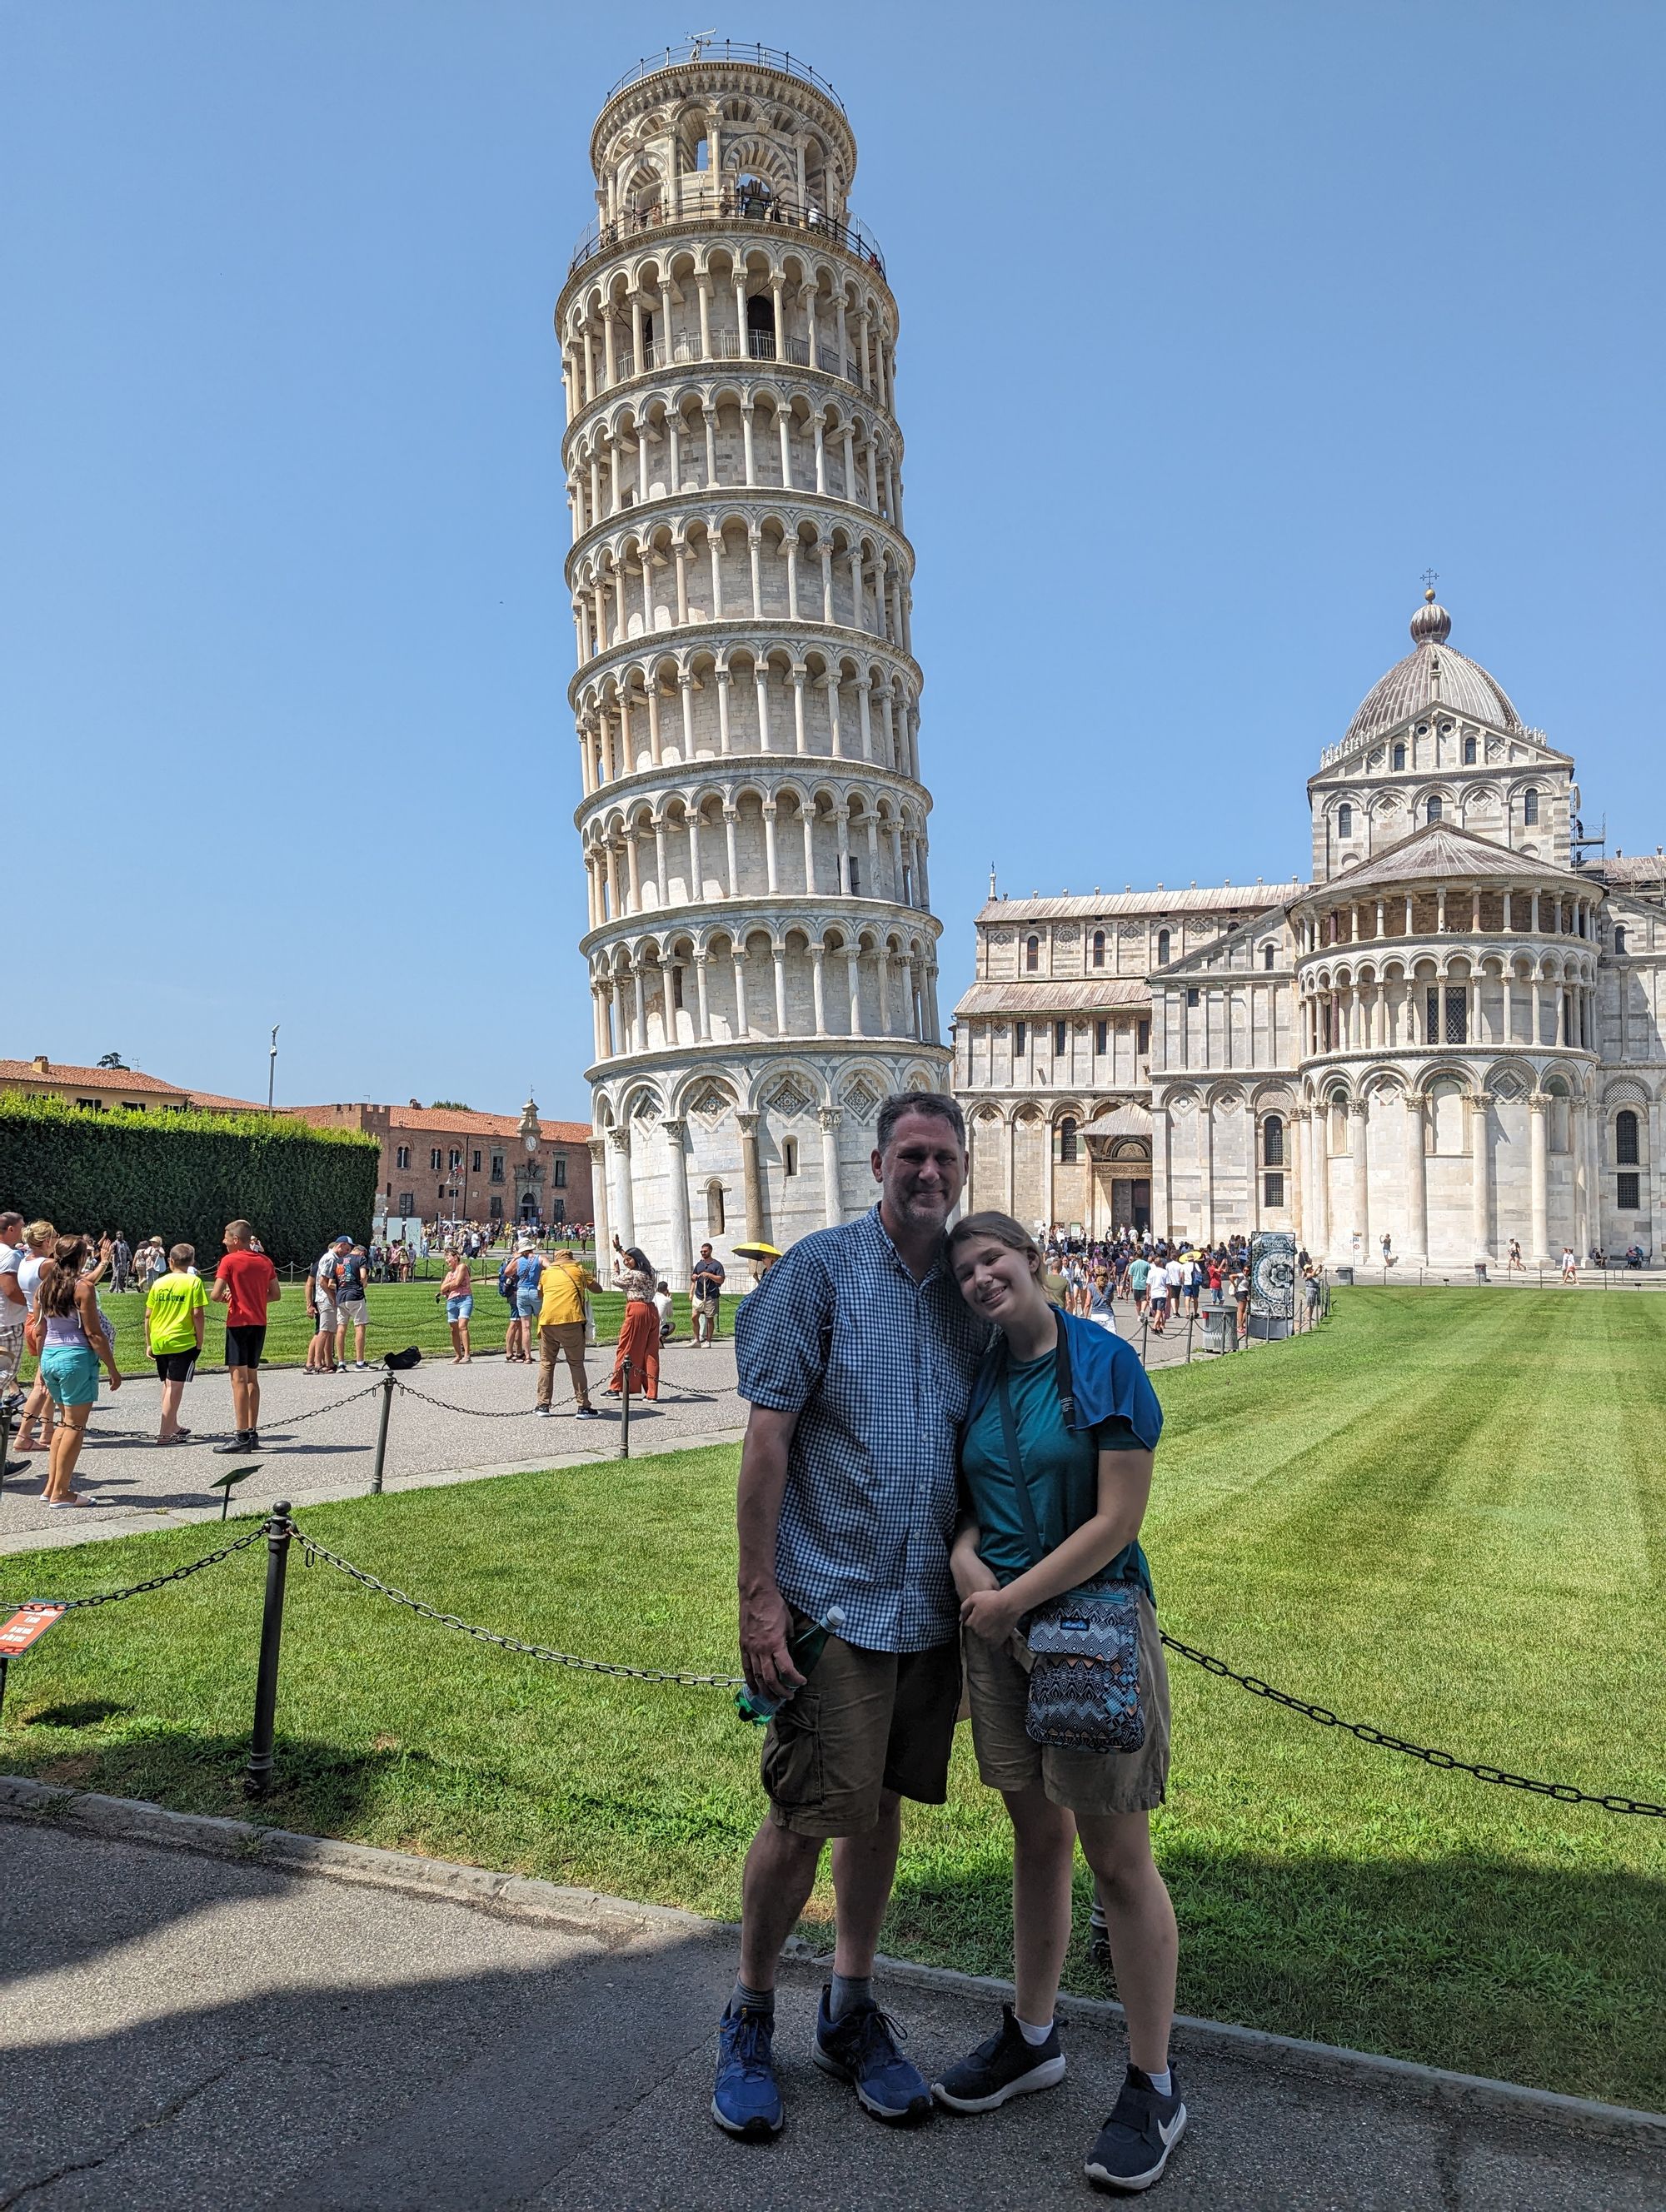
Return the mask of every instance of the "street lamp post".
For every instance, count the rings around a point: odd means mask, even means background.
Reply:
[[[274,1024],[271,1030],[269,1055],[269,1085],[268,1108],[269,1113],[274,1110],[276,1064],[277,1054],[277,1039],[279,1032],[280,1024]]]

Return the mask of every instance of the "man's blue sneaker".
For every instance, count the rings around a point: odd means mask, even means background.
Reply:
[[[1141,2192],[1160,2179],[1172,2148],[1184,2130],[1188,2116],[1177,2081],[1169,2097],[1159,2095],[1147,2075],[1130,2063],[1117,2103],[1105,2123],[1084,2170],[1097,2186],[1120,2192]]]
[[[729,2134],[746,2138],[768,2138],[780,2132],[785,2119],[773,2063],[774,2014],[746,2008],[737,2011],[731,2004],[720,2022],[720,2050],[711,2111],[714,2121]]]
[[[897,2038],[903,2031],[872,2001],[854,2007],[836,2022],[830,2011],[830,1984],[824,1984],[811,2054],[819,2068],[853,2086],[862,2107],[877,2118],[893,2124],[923,2117],[932,2112],[932,2093],[921,2074],[897,2051]]]

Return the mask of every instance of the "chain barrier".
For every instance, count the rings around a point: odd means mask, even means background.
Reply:
[[[1559,1802],[1591,1804],[1611,1812],[1666,1820],[1666,1806],[1621,1796],[1587,1793],[1572,1785],[1523,1776],[1490,1765],[1465,1761],[1443,1750],[1416,1745],[1367,1723],[1347,1721],[1329,1709],[1274,1687],[1259,1677],[1238,1673],[1218,1658],[1200,1650],[1163,1632],[1160,1638],[1165,1647],[1212,1674],[1233,1682],[1250,1692],[1327,1728],[1338,1729],[1366,1745],[1407,1755],[1439,1770],[1465,1774],[1480,1781],[1554,1799]]]
[[[291,1531],[301,1546],[308,1567],[319,1559],[368,1589],[435,1625],[511,1652],[578,1671],[654,1683],[702,1687],[737,1688],[745,1686],[744,1676],[635,1668],[623,1663],[603,1662],[561,1652],[496,1632],[426,1604],[344,1559],[314,1540],[291,1522]]]
[[[378,1381],[344,1397],[320,1403],[296,1414],[284,1416],[275,1423],[268,1422],[275,1432],[283,1432],[325,1413],[338,1411],[374,1395],[381,1387],[380,1376]]]
[[[264,1518],[253,1529],[222,1547],[191,1563],[129,1587],[70,1600],[52,1601],[63,1604],[65,1611],[89,1609],[149,1593],[173,1583],[181,1581],[221,1562],[260,1540],[268,1533]],[[34,1601],[21,1598],[9,1600],[0,1598],[0,1606],[21,1606]]]

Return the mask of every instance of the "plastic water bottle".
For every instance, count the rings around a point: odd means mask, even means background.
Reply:
[[[787,1654],[794,1671],[807,1679],[818,1662],[829,1637],[840,1632],[845,1617],[842,1608],[836,1605],[788,1641]],[[744,1719],[763,1726],[791,1699],[795,1692],[790,1687],[776,1696],[745,1687],[735,1694],[736,1709]]]

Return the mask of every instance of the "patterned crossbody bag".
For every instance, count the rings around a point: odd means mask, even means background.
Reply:
[[[1025,1615],[1023,1628],[1032,1661],[1029,1678],[1026,1734],[1039,1744],[1094,1753],[1137,1751],[1145,1741],[1145,1724],[1139,1696],[1139,1587],[1131,1582],[1100,1577],[1045,1601]],[[1032,1565],[1045,1556],[1019,1443],[1004,1358],[997,1387],[1004,1442]],[[1055,1382],[1066,1425],[1070,1427],[1075,1407],[1066,1329],[1059,1323]]]

